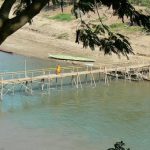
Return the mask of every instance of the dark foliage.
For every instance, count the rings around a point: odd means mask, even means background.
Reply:
[[[125,143],[122,141],[118,142],[117,141],[114,145],[114,148],[110,148],[107,150],[131,150],[128,148],[123,147],[125,146]]]
[[[96,46],[100,48],[99,49],[104,51],[104,54],[110,54],[114,53],[120,56],[120,54],[125,55],[128,59],[128,54],[133,54],[133,50],[128,40],[128,38],[118,33],[112,33],[107,26],[103,24],[99,14],[98,10],[98,6],[100,5],[104,5],[110,8],[111,6],[114,11],[114,14],[117,14],[122,20],[124,23],[124,16],[125,16],[130,19],[131,25],[135,24],[139,26],[143,26],[147,31],[150,31],[150,16],[149,16],[142,14],[135,10],[135,8],[127,1],[129,0],[80,0],[75,3],[73,10],[76,17],[81,17],[81,10],[84,14],[90,11],[98,13],[99,21],[100,19],[100,24],[98,25],[94,25],[86,23],[81,19],[81,25],[79,29],[77,29],[76,36],[76,41],[78,44],[80,40],[83,44],[83,47],[89,47],[93,50],[94,50]],[[77,13],[78,10],[78,15]]]
[[[131,53],[132,54],[133,54],[133,50],[129,42],[128,41],[127,37],[118,33],[112,33],[106,25],[102,25],[86,24],[83,20],[79,28],[76,32],[76,43],[79,43],[80,41],[83,43],[83,47],[85,48],[89,47],[93,50],[95,50],[95,47],[98,47],[100,51],[104,51],[104,54],[107,54],[111,55],[113,53],[117,54],[120,58],[120,53],[128,58],[127,54]]]
[[[120,2],[120,7],[118,9],[118,16],[123,19],[122,20],[124,23],[124,16],[126,16],[130,18],[131,25],[135,24],[139,26],[143,26],[146,30],[150,30],[150,16],[142,14],[135,10],[135,8],[126,0],[122,0],[121,4]]]
[[[135,8],[130,4],[128,0],[79,0],[79,1],[75,3],[74,8],[74,13],[76,13],[76,10],[79,9],[84,13],[91,11],[95,12],[95,2],[100,5],[104,5],[110,8],[112,5],[112,8],[114,11],[119,17],[120,18],[122,18],[123,23],[124,21],[124,17],[130,18],[131,25],[135,24],[141,26],[143,26],[146,30],[150,30],[150,16],[146,15],[143,14],[135,10]]]
[[[17,0],[17,2],[14,12],[14,14],[18,15],[19,14],[25,9],[27,9],[31,6],[34,1],[37,1],[35,0]],[[61,8],[63,12],[63,8],[64,0],[48,0],[47,4],[50,5],[50,1],[53,5],[55,5],[59,4],[61,7]]]

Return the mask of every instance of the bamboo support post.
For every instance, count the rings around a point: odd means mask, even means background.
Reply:
[[[30,88],[30,93],[32,96],[33,92],[33,87],[32,86],[33,82],[31,77]]]
[[[101,72],[100,74],[101,70],[101,67],[99,67],[99,71],[100,69],[99,74],[99,82],[100,84],[101,76]]]
[[[43,92],[44,89],[44,79],[42,79],[41,84],[41,88]]]
[[[58,80],[57,76],[55,80],[56,86],[57,89]]]
[[[96,84],[95,79],[93,73],[91,73],[92,79],[94,81],[92,81],[94,85],[95,88],[96,86]]]
[[[51,78],[50,80],[50,75],[49,73],[48,80],[48,87],[47,85],[48,89],[48,93],[50,94],[50,90],[51,80],[50,82]]]
[[[150,77],[150,67],[149,65],[148,74],[149,72],[148,76]]]
[[[77,88],[77,83],[74,77],[73,78],[74,84]]]
[[[125,66],[125,77],[124,77],[126,82],[127,79],[127,75],[128,73],[127,72],[127,68]]]
[[[63,78],[61,74],[61,91],[63,88]]]
[[[73,87],[74,76],[72,74],[71,79],[71,84]]]
[[[87,84],[87,73],[85,76],[86,86]]]
[[[13,87],[12,92],[14,96],[15,94],[15,83],[13,83]]]
[[[105,66],[104,70],[105,76],[105,84],[109,85],[107,73],[107,70]]]
[[[76,84],[77,90],[79,86],[78,85],[79,81],[78,74],[77,72],[77,80]]]
[[[3,100],[3,77],[1,77],[1,92],[0,95],[1,93],[0,99]]]
[[[78,75],[78,78],[81,89],[82,87],[82,83],[81,82],[80,75]]]
[[[91,86],[93,86],[93,82],[92,75],[92,67],[90,72],[91,76]]]
[[[27,77],[27,66],[26,62],[27,63],[25,58],[25,72],[24,70],[25,74],[25,77]]]
[[[107,76],[106,71],[106,67],[104,67],[104,77],[105,75],[104,79],[106,85]]]
[[[118,68],[116,66],[115,72],[116,80],[118,80]]]

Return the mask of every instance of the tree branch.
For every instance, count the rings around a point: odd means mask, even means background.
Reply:
[[[16,1],[17,0],[4,0],[4,1],[0,9],[0,12],[1,16],[0,17],[5,18],[3,19],[8,19],[9,15],[10,12],[13,5]]]
[[[27,23],[35,16],[36,16],[47,3],[50,0],[35,0],[37,1],[33,1],[33,3],[28,7],[24,10],[18,15],[11,19],[7,20],[3,26],[0,31],[1,31],[0,34],[1,35],[0,38],[0,44],[9,36],[15,32]]]

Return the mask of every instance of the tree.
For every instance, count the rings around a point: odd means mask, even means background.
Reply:
[[[49,1],[49,0],[14,0],[4,0],[2,5],[0,9],[0,44],[5,41],[6,38],[15,32],[27,23],[31,21],[32,18],[38,14],[41,10]],[[13,18],[9,18],[9,16],[11,12],[11,10],[14,5],[16,5],[15,16]]]
[[[125,143],[122,141],[118,142],[117,142],[114,144],[114,148],[110,148],[107,150],[130,150],[130,148],[125,148],[124,145],[125,147]]]
[[[76,41],[77,43],[81,42],[83,43],[83,47],[88,47],[88,46],[93,50],[97,47],[101,50],[103,50],[105,54],[111,54],[112,52],[117,54],[119,57],[121,53],[122,54],[126,56],[130,53],[133,53],[133,50],[129,42],[127,37],[118,33],[114,33],[109,30],[108,26],[104,25],[101,19],[98,9],[99,6],[104,5],[114,10],[114,14],[118,15],[122,20],[124,23],[124,18],[125,16],[129,18],[131,25],[136,24],[140,26],[143,26],[146,30],[150,30],[150,16],[149,16],[142,14],[135,10],[135,8],[127,1],[129,0],[67,0],[70,1],[68,2],[73,4],[73,11],[72,11],[75,15],[76,17],[80,17],[81,21],[81,23],[79,27],[76,32]],[[3,0],[3,2],[0,9],[0,44],[2,44],[8,36],[9,36],[25,25],[27,23],[31,23],[32,18],[38,14],[39,12],[40,14],[41,9],[47,5],[47,4],[50,5],[50,1],[53,5],[59,4],[61,7],[62,12],[63,10],[64,0]],[[84,14],[88,12],[90,11],[97,12],[99,20],[99,24],[94,24],[86,23],[82,18],[82,13]],[[14,16],[10,19],[9,16],[13,7],[14,7]]]
[[[133,50],[128,40],[128,38],[123,35],[118,33],[114,33],[110,31],[108,26],[104,25],[101,19],[100,14],[98,10],[98,6],[103,5],[113,9],[114,10],[114,14],[118,15],[122,20],[123,24],[125,15],[130,21],[131,25],[135,24],[139,26],[144,26],[145,30],[150,31],[150,16],[149,16],[142,14],[135,10],[135,8],[130,4],[128,0],[79,0],[74,7],[74,12],[75,14],[77,9],[83,11],[81,12],[86,13],[90,11],[96,12],[98,15],[99,20],[99,24],[87,23],[85,23],[82,19],[81,13],[79,11],[79,16],[81,19],[81,24],[78,30],[77,31],[77,35],[76,42],[82,42],[84,47],[89,47],[94,50],[97,46],[99,49],[104,51],[104,54],[112,54],[112,52],[120,56],[120,54],[125,55],[128,59],[128,54],[131,53],[133,54]]]

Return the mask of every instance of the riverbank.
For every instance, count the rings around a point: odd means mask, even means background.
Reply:
[[[31,25],[27,25],[8,38],[1,46],[1,49],[17,54],[44,59],[47,60],[48,58],[48,53],[53,54],[59,54],[70,55],[74,56],[91,58],[97,60],[92,64],[95,66],[128,66],[146,63],[146,64],[150,63],[150,53],[149,49],[150,41],[150,37],[141,32],[127,33],[123,30],[120,31],[129,37],[130,37],[130,41],[134,50],[135,55],[130,55],[128,61],[126,57],[122,56],[119,59],[117,55],[105,56],[103,52],[96,51],[92,51],[89,49],[84,49],[81,44],[79,45],[75,43],[75,31],[78,21],[79,20],[73,20],[69,22],[63,22],[55,20],[49,18],[60,12],[56,11],[44,11],[36,17]],[[110,17],[106,22],[108,24],[116,22],[121,22],[115,17]],[[68,63],[79,64],[86,64],[84,63],[67,61]],[[65,8],[65,12],[69,12],[71,8]],[[110,15],[110,12],[107,12],[108,16]]]

